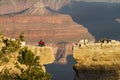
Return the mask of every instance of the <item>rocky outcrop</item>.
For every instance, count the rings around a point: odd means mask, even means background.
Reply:
[[[38,2],[34,4],[29,8],[22,13],[22,14],[31,15],[44,15],[51,14],[50,11],[49,11],[46,9],[44,4],[40,1],[38,1]]]
[[[28,8],[34,4],[34,3],[38,1],[39,0],[1,0],[0,3],[0,14],[8,13],[13,12],[17,12],[24,9]],[[45,5],[47,7],[53,10],[58,10],[66,5],[67,5],[71,3],[71,0],[41,0]]]
[[[34,2],[34,0],[33,1],[27,0],[1,0],[0,3],[0,14],[4,14],[9,13],[17,12],[30,7],[30,5],[31,7]],[[28,1],[29,1],[29,2],[28,3]]]
[[[73,50],[73,56],[74,58],[77,62],[78,63],[73,66],[75,67],[73,67],[76,73],[74,80],[106,80],[104,79],[109,80],[120,80],[120,53],[119,54],[120,48],[120,42],[115,43],[103,44],[103,48],[102,49],[100,48],[101,44],[99,43],[93,44],[95,43],[87,44],[87,46],[80,46],[82,47],[75,46]]]
[[[45,5],[53,10],[57,10],[56,11],[69,4],[71,4],[71,0],[42,0]]]
[[[28,47],[28,49],[32,51],[35,55],[36,56],[40,56],[40,65],[41,65],[43,70],[46,72],[46,70],[44,66],[45,65],[53,63],[55,59],[53,49],[52,48],[47,46],[45,47],[41,47],[28,45],[25,47]],[[4,69],[11,69],[9,70],[13,72],[10,73],[20,73],[20,72],[15,66],[15,64],[17,60],[17,56],[19,55],[18,52],[13,53],[8,55],[6,55],[8,59],[9,57],[9,62],[3,63],[1,63],[0,67],[0,71]],[[26,66],[25,65],[21,65],[22,68],[25,69],[26,69]],[[22,46],[24,47],[26,46]]]
[[[19,36],[21,32],[24,32],[24,36],[25,36],[27,42],[30,43],[38,43],[39,40],[42,39],[46,42],[50,42],[55,43],[63,41],[66,42],[72,42],[79,41],[81,39],[86,38],[94,41],[94,37],[88,32],[88,30],[81,25],[78,24],[74,22],[73,21],[71,17],[67,15],[56,14],[51,12],[45,8],[45,7],[41,2],[37,2],[31,7],[23,11],[17,13],[7,14],[5,16],[1,16],[0,18],[0,22],[1,26],[0,25],[1,30],[0,31],[4,33],[5,36],[14,37],[16,37],[15,38]]]
[[[30,49],[36,56],[40,56],[40,64],[44,65],[42,64],[48,64],[53,63],[55,59],[54,54],[53,48],[48,46],[43,47],[35,46],[31,46],[29,45],[27,46],[29,50]]]

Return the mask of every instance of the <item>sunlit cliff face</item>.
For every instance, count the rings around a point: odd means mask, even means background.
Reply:
[[[120,16],[120,3],[119,5],[120,0],[42,0],[46,7],[47,7],[58,12],[59,13],[67,14],[71,16],[74,21],[80,24],[85,26],[92,35],[96,37],[98,40],[102,37],[106,37],[108,38],[120,40],[120,31],[119,33],[120,26],[119,28],[120,24],[114,19],[118,19]],[[0,3],[0,14],[11,12],[13,12],[20,11],[29,7],[38,0],[13,0],[16,2],[11,2],[8,0],[1,0]],[[5,3],[3,5],[3,2],[7,2]],[[5,5],[6,4],[8,5]]]
[[[26,8],[30,7],[33,3],[37,2],[39,0],[0,0],[0,10],[1,8],[0,13],[2,13],[2,11],[7,13],[8,12],[13,12],[11,11],[15,12],[13,11],[19,11]],[[64,7],[65,6],[69,5],[70,7],[73,3],[74,2],[100,2],[115,3],[120,3],[120,0],[41,0],[45,5],[47,7],[53,10],[57,11]]]

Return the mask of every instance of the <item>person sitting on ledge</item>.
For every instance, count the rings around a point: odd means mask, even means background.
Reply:
[[[41,47],[45,46],[45,41],[44,43],[41,39],[39,42],[39,46]]]

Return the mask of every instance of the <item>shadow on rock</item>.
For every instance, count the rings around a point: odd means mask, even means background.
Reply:
[[[64,64],[58,62],[52,63],[54,64],[45,65],[47,72],[51,73],[52,75],[52,80],[73,80],[75,73],[73,69],[73,64],[74,66],[75,62],[72,56],[73,55],[68,55],[67,58],[67,62],[68,63]]]

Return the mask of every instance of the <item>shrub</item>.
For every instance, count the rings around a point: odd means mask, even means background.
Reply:
[[[21,49],[20,48],[19,55],[17,58],[17,60],[18,62],[27,66],[27,69],[24,69],[19,66],[17,62],[15,65],[17,69],[18,68],[21,72],[21,74],[20,75],[16,74],[13,73],[13,74],[10,73],[8,69],[3,70],[0,74],[0,80],[51,80],[51,75],[50,74],[43,71],[42,67],[39,63],[40,59],[39,57],[34,55],[31,51],[30,49],[29,51],[27,47],[25,47]]]
[[[7,53],[16,52],[19,48],[20,50],[21,44],[19,40],[17,40],[5,39],[3,37],[3,43],[6,45],[2,47],[1,52],[3,53]]]
[[[51,80],[51,75],[43,70],[41,65],[40,64],[40,60],[39,56],[35,56],[30,49],[29,51],[27,47],[25,47],[21,49],[19,48],[21,48],[21,44],[20,41],[24,41],[24,37],[22,33],[19,38],[21,39],[15,40],[2,38],[2,42],[3,42],[5,46],[3,46],[0,52],[0,61],[4,61],[7,62],[9,61],[8,57],[6,57],[7,54],[5,53],[11,53],[15,52],[19,50],[19,56],[17,58],[17,64],[16,62],[15,67],[19,69],[21,72],[21,74],[17,74],[13,73],[12,74],[8,71],[11,69],[3,69],[0,73],[0,80]],[[27,70],[26,68],[25,70],[18,65],[18,63],[22,64],[27,66]]]
[[[9,62],[9,57],[5,56],[8,54],[6,53],[11,53],[15,52],[19,50],[21,46],[21,44],[19,40],[15,40],[9,39],[3,37],[1,33],[0,36],[1,34],[0,41],[3,42],[1,43],[5,45],[3,46],[1,46],[0,55],[0,60],[2,63],[5,62]]]
[[[20,80],[18,78],[20,77],[16,74],[10,74],[9,70],[7,69],[5,69],[1,71],[0,74],[0,80]]]
[[[51,79],[51,75],[50,74],[43,71],[42,67],[39,62],[40,62],[40,58],[39,57],[34,55],[31,51],[32,50],[28,50],[27,47],[25,47],[21,49],[19,53],[21,55],[19,56],[18,57],[18,61],[22,64],[26,65],[28,67],[25,71],[21,69],[22,75],[21,73],[20,79],[23,80],[50,80]]]

